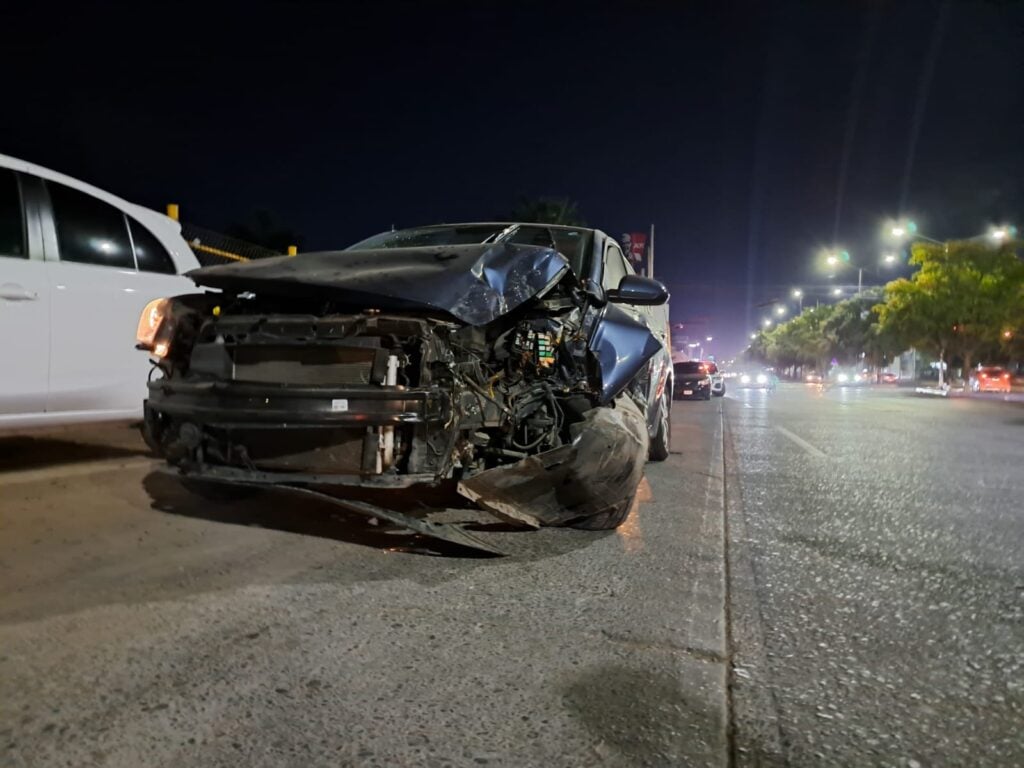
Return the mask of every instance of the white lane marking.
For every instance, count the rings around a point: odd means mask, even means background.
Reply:
[[[781,426],[775,426],[779,432],[804,449],[808,453],[818,458],[827,458],[827,454],[822,451],[799,436]]]
[[[115,471],[130,470],[157,464],[157,460],[149,458],[137,458],[133,459],[113,459],[98,461],[67,464],[35,469],[6,472],[0,472],[0,487],[5,487],[13,485],[76,477]]]

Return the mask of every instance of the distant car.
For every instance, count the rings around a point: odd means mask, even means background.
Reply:
[[[674,399],[700,399],[709,400],[712,395],[712,380],[706,363],[699,361],[686,361],[673,364],[675,384],[673,394]]]
[[[888,384],[894,384],[898,382],[898,378],[897,374],[887,371],[882,373],[880,379],[881,383]]]
[[[806,375],[804,379],[805,383],[810,384],[820,384],[823,380],[822,376],[818,373],[812,371]]]
[[[723,374],[718,367],[713,361],[706,361],[705,364],[711,383],[711,395],[718,397],[724,396],[725,392],[725,379]]]
[[[862,372],[850,369],[839,369],[833,373],[832,378],[835,384],[841,387],[856,387],[863,386],[869,383],[869,377]]]
[[[0,429],[141,417],[149,363],[135,350],[134,332],[142,309],[153,299],[189,290],[193,283],[182,275],[200,264],[182,236],[178,223],[159,213],[128,202],[78,180],[15,158],[0,155],[0,368]]]
[[[970,389],[975,392],[983,392],[987,391],[1009,393],[1011,389],[1011,374],[1001,367],[991,366],[980,368],[972,373],[969,380]]]
[[[740,375],[738,380],[740,388],[773,390],[778,382],[774,372],[765,370],[763,371],[747,372]]]

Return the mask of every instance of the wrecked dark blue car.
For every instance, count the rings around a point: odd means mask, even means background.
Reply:
[[[359,501],[360,492],[443,486],[506,521],[528,526],[567,525],[593,529],[615,527],[626,518],[648,457],[660,461],[668,456],[672,371],[668,345],[668,292],[660,282],[635,275],[614,240],[596,229],[534,224],[483,223],[424,227],[380,234],[344,250],[202,268],[189,274],[199,287],[217,290],[153,303],[140,322],[139,346],[149,351],[160,374],[152,376],[145,411],[145,437],[194,489],[271,485],[315,493],[328,486],[342,506],[435,535],[443,528],[388,509],[388,504]]]

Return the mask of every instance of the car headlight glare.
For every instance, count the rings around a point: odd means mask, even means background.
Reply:
[[[847,382],[849,377],[848,376],[848,375],[844,373],[840,373],[837,377],[838,382],[843,383]]]
[[[745,384],[750,383],[750,379],[751,380],[749,375],[745,374],[741,376],[741,383]]]
[[[759,374],[757,377],[757,383],[762,384],[767,383],[767,376],[763,374]]]

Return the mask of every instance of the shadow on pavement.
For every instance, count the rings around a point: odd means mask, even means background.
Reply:
[[[587,670],[565,690],[565,702],[588,729],[616,754],[601,756],[612,762],[621,757],[626,765],[656,765],[687,764],[684,755],[696,746],[687,743],[689,735],[710,733],[717,725],[712,714],[693,702],[687,695],[683,681],[661,672],[621,665],[600,665]]]
[[[57,465],[109,459],[142,456],[148,455],[148,450],[142,445],[136,448],[84,442],[47,436],[19,435],[0,439],[0,472],[43,468]]]
[[[285,491],[241,488],[237,497],[218,500],[204,498],[187,490],[177,478],[166,472],[151,472],[142,483],[152,502],[152,507],[160,511],[220,523],[278,530],[283,532],[329,539],[385,550],[448,557],[488,557],[484,553],[400,528],[382,520],[374,520],[315,499],[297,496]],[[465,514],[458,514],[463,510],[445,510],[446,522],[472,521],[477,531],[490,531],[490,526],[470,510]],[[419,494],[416,501],[423,501]]]
[[[262,528],[344,542],[392,552],[481,560],[493,559],[486,553],[416,533],[383,521],[372,522],[369,518],[317,500],[293,495],[285,491],[244,489],[238,498],[221,501],[210,500],[190,493],[172,473],[152,472],[143,479],[143,486],[150,498],[152,508],[162,512],[224,524]],[[441,489],[434,491],[418,491],[414,496],[381,498],[381,492],[351,495],[362,500],[409,512],[415,511],[435,522],[461,525],[475,534],[485,534],[485,541],[518,560],[539,560],[584,548],[607,536],[614,535],[614,531],[584,531],[562,528],[550,528],[534,531],[509,525],[472,506],[456,506],[462,503]]]

